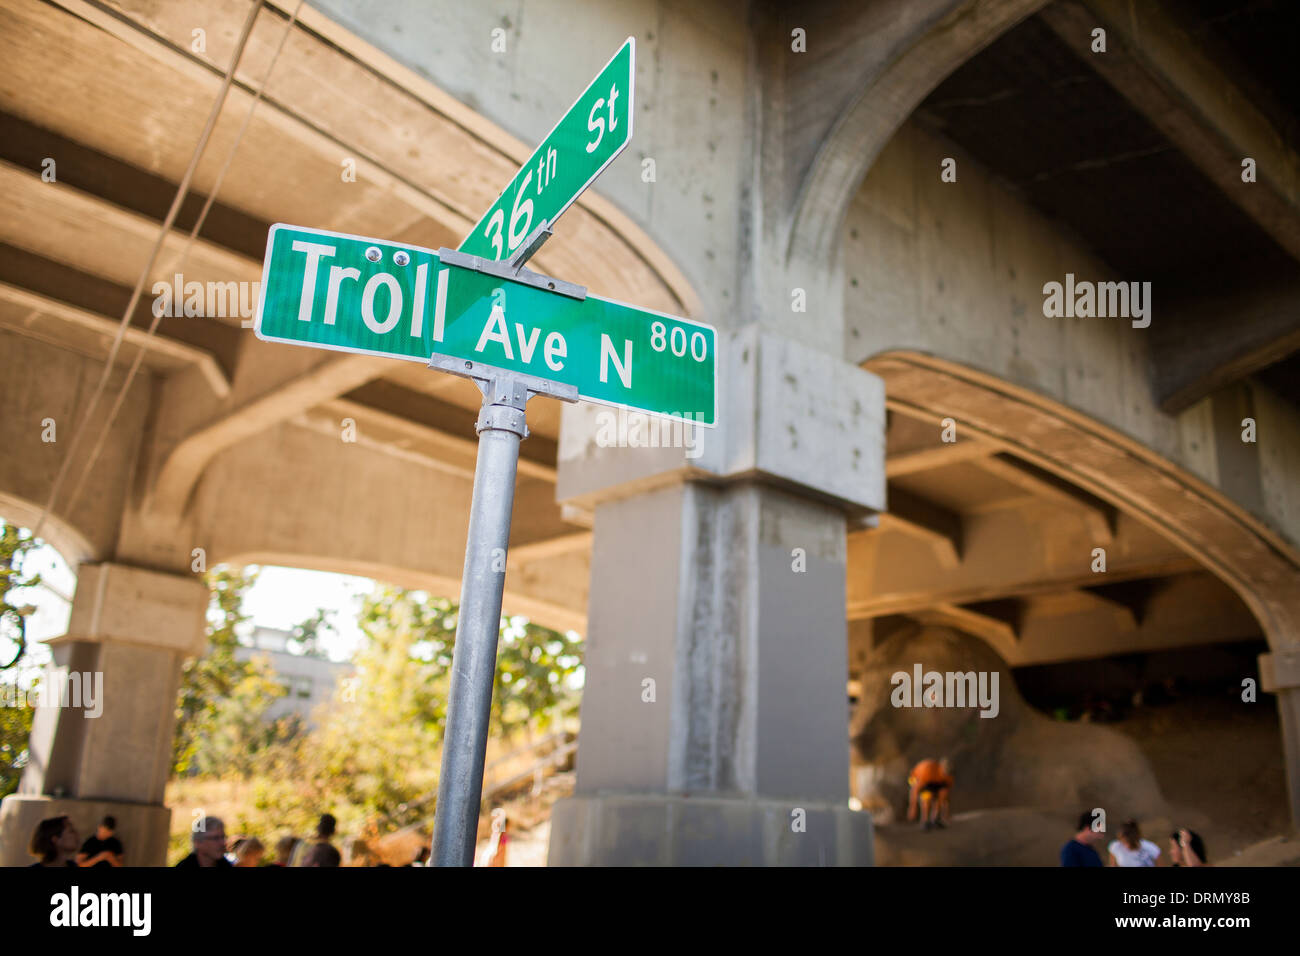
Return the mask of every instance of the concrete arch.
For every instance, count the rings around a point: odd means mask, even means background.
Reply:
[[[56,550],[74,573],[80,564],[99,558],[88,536],[74,525],[60,517],[57,513],[51,513],[45,519],[40,537]],[[0,491],[0,515],[10,522],[25,528],[34,528],[41,519],[44,510],[42,506],[15,495]]]
[[[1110,426],[1038,393],[961,364],[918,352],[899,350],[876,354],[863,365],[885,380],[888,406],[908,413],[957,418],[958,426],[1068,481],[1131,515],[1191,555],[1233,588],[1258,620],[1273,650],[1295,648],[1300,630],[1300,553],[1278,534],[1205,481]]]
[[[997,37],[1045,5],[1046,0],[969,0],[940,9],[940,15],[920,24],[921,30],[854,98],[823,141],[797,193],[785,254],[786,261],[831,262],[838,251],[844,217],[858,188],[886,144],[922,100],[955,69],[978,53]]]

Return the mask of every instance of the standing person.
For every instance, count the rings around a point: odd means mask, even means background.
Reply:
[[[1110,856],[1110,865],[1121,867],[1155,867],[1161,852],[1160,848],[1153,842],[1143,839],[1138,824],[1135,820],[1128,820],[1121,826],[1118,839],[1111,842],[1108,848]]]
[[[104,816],[94,834],[85,841],[76,857],[76,864],[83,867],[121,867],[123,863],[123,846],[115,835],[116,822],[113,816]]]
[[[291,835],[285,835],[278,840],[276,846],[276,859],[267,865],[275,867],[287,867],[291,866],[294,853],[300,842],[298,838]]]
[[[916,819],[919,800],[922,826],[927,830],[933,827],[944,827],[949,816],[949,793],[955,779],[950,775],[947,757],[940,760],[928,759],[920,761],[910,772],[908,780],[910,790],[909,798],[908,821]]]
[[[1060,864],[1064,867],[1103,867],[1103,862],[1093,846],[1103,839],[1103,832],[1093,830],[1093,813],[1085,810],[1078,818],[1075,835],[1060,850]]]
[[[1198,834],[1185,828],[1181,828],[1171,834],[1170,841],[1170,865],[1191,867],[1198,866],[1208,866],[1204,842]]]
[[[37,857],[38,862],[31,864],[32,867],[77,867],[74,857],[80,842],[77,830],[69,817],[64,815],[41,820],[34,830],[29,845],[29,851],[32,856]]]
[[[209,867],[231,867],[232,863],[225,858],[226,838],[223,820],[210,816],[201,819],[191,835],[193,852],[176,864],[176,868]]]
[[[266,849],[257,837],[249,837],[240,841],[235,848],[235,854],[236,858],[235,867],[260,867]]]
[[[300,865],[304,867],[339,867],[341,863],[341,856],[339,852],[330,842],[330,838],[334,835],[336,827],[336,819],[330,814],[326,813],[321,816],[316,829],[317,842],[307,851]]]

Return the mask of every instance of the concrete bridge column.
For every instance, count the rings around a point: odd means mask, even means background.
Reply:
[[[846,602],[846,522],[864,520],[883,503],[883,388],[877,378],[835,358],[753,326],[731,335],[720,361],[724,393],[718,429],[699,431],[694,449],[610,447],[614,410],[574,407],[561,442],[557,498],[595,515],[586,666],[575,796],[557,805],[552,822],[550,864],[863,865],[871,863],[871,819],[848,808],[848,736]]]
[[[29,762],[17,792],[0,802],[0,866],[28,864],[27,844],[37,821],[67,813],[83,836],[89,836],[103,814],[115,815],[127,865],[164,865],[171,813],[162,803],[170,769],[177,689],[183,660],[204,650],[207,590],[195,579],[115,563],[81,565],[67,635],[50,641],[55,662],[41,679],[57,696],[39,698],[29,745]]]
[[[1259,655],[1262,689],[1276,695],[1283,740],[1283,753],[1289,796],[1292,825],[1300,829],[1300,645]]]

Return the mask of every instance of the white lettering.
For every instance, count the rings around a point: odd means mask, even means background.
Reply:
[[[291,247],[293,251],[306,253],[308,258],[304,271],[303,284],[298,317],[299,321],[310,322],[314,303],[314,294],[317,276],[319,258],[332,258],[336,252],[336,247],[299,240],[294,240]]]
[[[550,332],[544,343],[544,359],[548,367],[555,372],[563,369],[564,363],[558,359],[567,358],[567,344],[560,332]]]
[[[488,341],[495,341],[502,345],[506,359],[514,360],[514,356],[506,326],[504,310],[498,305],[493,306],[488,322],[483,330],[474,351],[482,352]]]
[[[418,338],[422,336],[425,309],[428,263],[422,263],[416,269],[416,281],[413,298],[413,316],[410,336]]]
[[[596,115],[605,102],[604,97],[597,99],[593,105],[589,114],[588,130],[597,133],[594,141],[587,144],[585,148],[587,153],[591,153],[598,147],[605,132],[605,117]]]
[[[608,382],[608,363],[611,357],[624,388],[631,388],[632,382],[632,376],[631,365],[633,344],[631,340],[625,340],[624,358],[621,362],[614,349],[614,345],[607,334],[601,333],[600,379],[602,383]]]
[[[520,359],[525,363],[530,363],[540,334],[540,329],[533,327],[531,336],[525,341],[523,326],[516,322],[517,335],[520,348]]]
[[[346,278],[358,281],[360,277],[360,269],[331,266],[327,286],[327,295],[324,319],[324,323],[331,326],[335,324],[337,311],[339,288],[341,281]]]

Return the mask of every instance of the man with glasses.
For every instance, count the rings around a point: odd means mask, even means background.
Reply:
[[[232,867],[232,863],[225,858],[226,838],[223,820],[209,816],[200,819],[192,832],[192,840],[193,852],[176,864],[176,868],[203,867]]]

